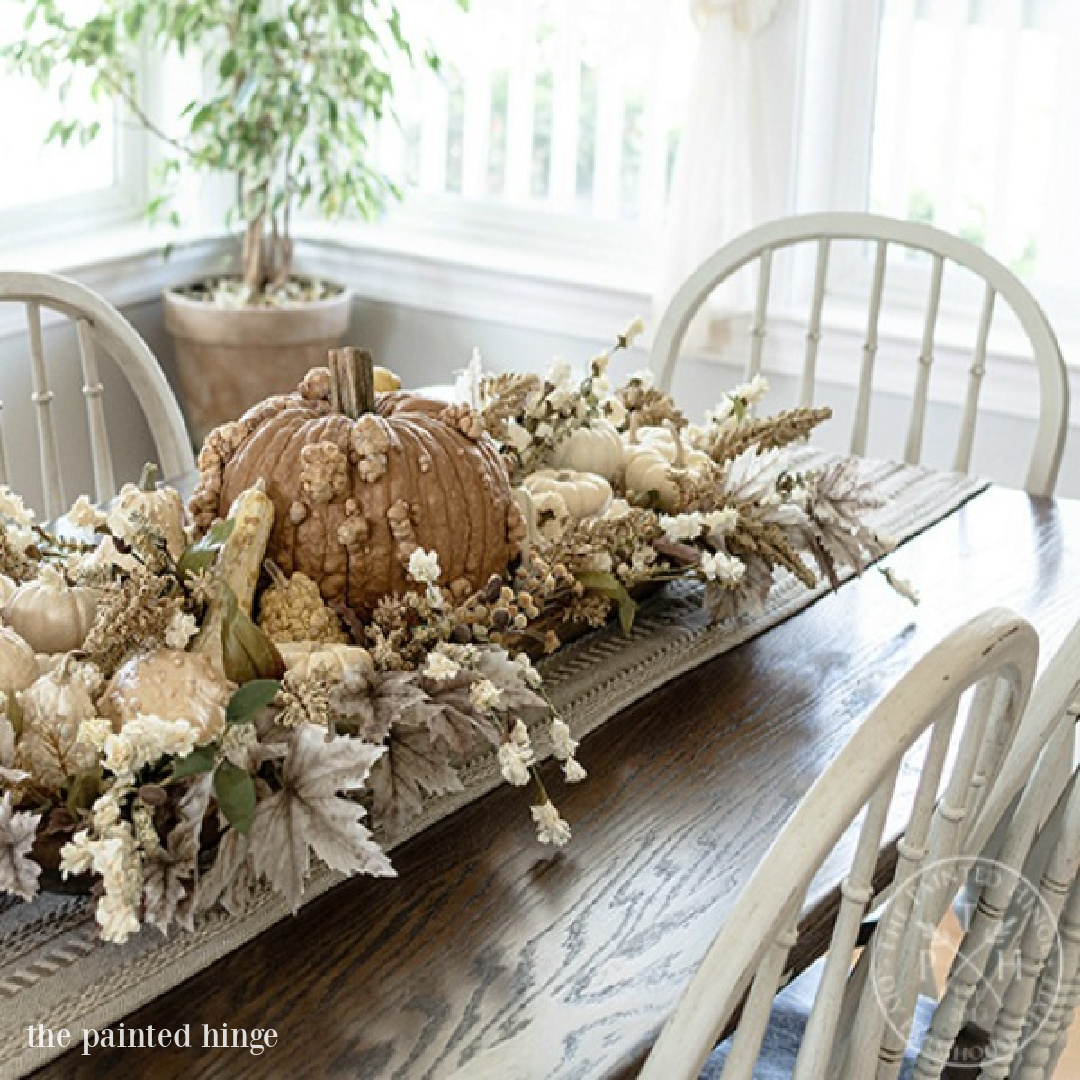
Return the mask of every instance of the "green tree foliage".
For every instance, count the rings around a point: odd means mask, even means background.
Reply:
[[[168,207],[167,183],[185,167],[233,175],[237,192],[232,221],[242,227],[243,282],[253,296],[284,285],[292,264],[291,216],[298,207],[311,202],[329,219],[352,213],[371,218],[398,187],[371,163],[371,142],[377,122],[390,112],[394,73],[400,62],[420,60],[437,69],[437,58],[426,49],[416,58],[394,0],[103,0],[89,19],[74,19],[65,0],[16,0],[25,11],[22,37],[1,51],[11,67],[57,89],[63,102],[77,74],[88,73],[94,98],[121,100],[134,118],[163,141],[168,151],[159,178],[163,191],[152,199],[147,211],[157,215]],[[180,136],[163,130],[143,106],[136,71],[143,49],[151,55],[198,55],[207,70],[206,92],[183,107]],[[48,137],[55,142],[89,141],[97,135],[97,125],[65,116],[54,124]]]

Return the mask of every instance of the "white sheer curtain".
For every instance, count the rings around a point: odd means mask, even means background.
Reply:
[[[691,86],[689,111],[683,133],[670,202],[663,264],[654,301],[654,325],[682,281],[711,253],[753,225],[785,213],[789,203],[798,31],[798,0],[692,0],[692,10],[700,37]],[[747,305],[746,286],[735,279],[712,299],[713,308],[740,309]],[[685,344],[690,348],[703,346],[707,336],[707,318],[699,318],[688,333]]]

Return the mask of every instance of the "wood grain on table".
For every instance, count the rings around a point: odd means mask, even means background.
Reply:
[[[549,764],[543,778],[575,831],[571,845],[559,852],[538,845],[522,791],[498,789],[394,852],[398,879],[348,881],[181,986],[125,1019],[126,1028],[191,1026],[192,1049],[122,1049],[68,1054],[35,1074],[42,1077],[278,1077],[429,1078],[452,1076],[514,1078],[593,1078],[632,1075],[738,894],[796,803],[891,683],[942,636],[988,605],[1010,606],[1032,620],[1043,640],[1043,662],[1080,613],[1080,502],[1036,500],[1022,493],[992,488],[894,553],[889,564],[917,585],[924,602],[914,609],[871,571],[787,622],[654,693],[585,740],[579,753],[590,779],[567,788]],[[276,1030],[278,1043],[263,1053],[198,1049],[204,1025]]]

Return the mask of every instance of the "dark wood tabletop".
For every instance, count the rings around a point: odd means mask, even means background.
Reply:
[[[590,779],[567,789],[549,766],[543,776],[575,832],[570,846],[557,852],[537,844],[521,792],[503,787],[395,851],[396,880],[350,880],[125,1021],[130,1028],[191,1026],[192,1044],[200,1043],[203,1026],[276,1030],[277,1044],[256,1057],[242,1050],[120,1049],[68,1054],[36,1074],[42,1077],[287,1077],[430,1078],[451,1076],[467,1063],[469,1076],[591,1078],[633,1075],[737,895],[797,802],[892,682],[942,636],[989,605],[1006,605],[1027,616],[1041,633],[1044,661],[1080,614],[1080,503],[1039,499],[993,487],[894,553],[889,564],[919,587],[924,602],[915,609],[890,591],[876,571],[845,585],[787,622],[654,693],[586,739],[579,753]]]

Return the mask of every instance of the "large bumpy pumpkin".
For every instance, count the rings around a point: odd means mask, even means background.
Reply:
[[[296,393],[273,397],[253,407],[240,419],[210,433],[199,459],[201,480],[189,507],[197,524],[204,528],[225,514],[234,498],[262,477],[276,509],[267,555],[288,575],[302,573],[319,584],[324,599],[362,612],[370,610],[381,597],[418,587],[407,576],[408,557],[419,547],[438,553],[441,583],[461,593],[479,588],[494,574],[504,572],[525,531],[512,497],[507,473],[496,448],[471,409],[428,400],[407,392],[374,393],[371,358],[359,349],[341,349],[330,353],[330,366],[309,371]]]

